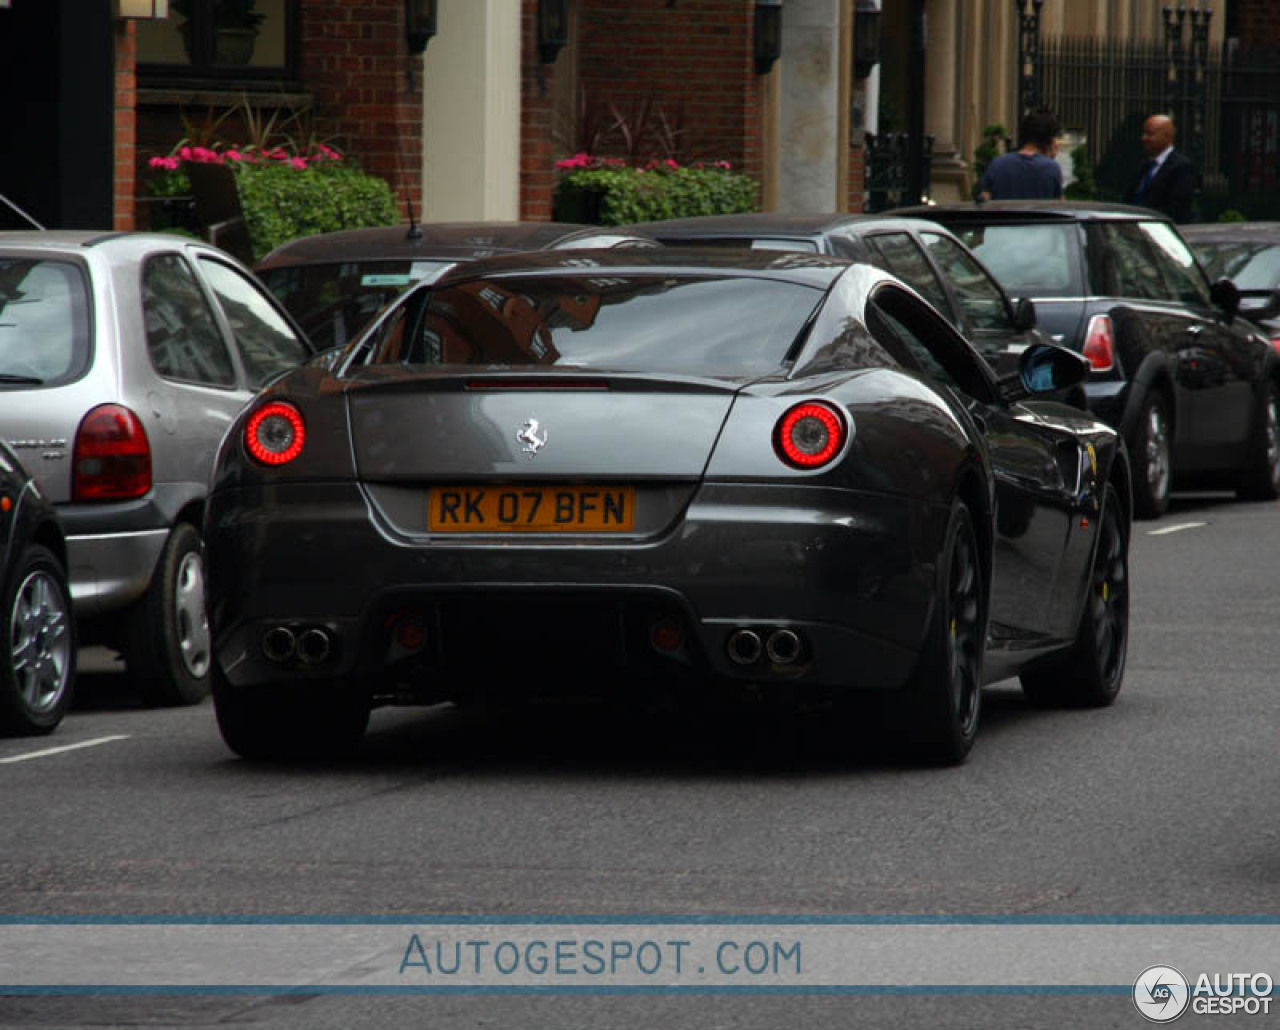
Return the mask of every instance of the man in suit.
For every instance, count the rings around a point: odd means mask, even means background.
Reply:
[[[1127,198],[1128,202],[1160,211],[1179,223],[1190,222],[1197,181],[1196,169],[1192,161],[1174,149],[1175,127],[1171,117],[1157,113],[1144,121],[1141,143],[1148,157],[1132,185]]]

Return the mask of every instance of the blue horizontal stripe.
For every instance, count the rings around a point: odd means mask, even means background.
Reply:
[[[284,985],[156,986],[105,985],[89,986],[9,986],[0,984],[0,993],[18,996],[52,995],[397,995],[447,994],[490,995],[515,994],[641,995],[672,994],[732,995],[736,994],[805,995],[961,995],[984,996],[1019,995],[1132,995],[1133,986],[1029,985],[855,985],[799,987],[777,986],[455,986],[306,986]]]
[[[692,916],[684,915],[620,916],[590,915],[273,915],[151,915],[86,916],[68,915],[0,915],[0,925],[57,925],[90,926],[148,925],[179,926],[188,925],[347,926],[498,925],[525,926],[591,925],[620,926],[681,925],[691,926],[780,925],[835,926],[907,926],[1000,925],[1023,926],[1147,926],[1280,925],[1280,915],[932,915],[749,916],[743,915]]]

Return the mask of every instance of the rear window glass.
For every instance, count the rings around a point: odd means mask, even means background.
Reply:
[[[0,256],[0,387],[54,385],[71,380],[82,374],[88,364],[90,341],[89,299],[85,276],[76,264],[61,261]]]
[[[1201,260],[1209,279],[1231,278],[1240,289],[1254,291],[1270,290],[1280,286],[1280,245],[1252,241],[1207,243],[1191,240],[1191,246]]]
[[[1078,277],[1080,236],[1075,224],[1027,224],[979,226],[954,224],[949,226],[1004,288],[1007,294],[1014,297],[1080,296],[1083,291]]]
[[[561,365],[623,371],[658,371],[710,375],[764,374],[781,366],[825,292],[807,285],[752,278],[618,276],[607,275],[506,277],[466,282],[425,292],[419,310],[389,320],[370,346],[369,362],[378,364],[439,365]]]
[[[673,247],[690,247],[739,248],[757,250],[769,250],[808,253],[819,253],[819,244],[813,240],[791,238],[753,237],[684,238],[676,237],[661,240],[662,245]]]
[[[317,351],[344,345],[354,338],[381,308],[413,283],[438,276],[452,262],[423,260],[349,262],[271,268],[258,271],[257,275],[301,326]]]

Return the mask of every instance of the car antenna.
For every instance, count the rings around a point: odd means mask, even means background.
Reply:
[[[0,200],[15,212],[33,225],[38,230],[45,230],[45,226],[41,224],[33,217],[21,208],[2,193],[0,193]]]
[[[406,239],[413,242],[417,242],[423,239],[423,231],[421,227],[415,219],[413,205],[411,197],[406,197],[406,202],[410,224],[406,235]]]

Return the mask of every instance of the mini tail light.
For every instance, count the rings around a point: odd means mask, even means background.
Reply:
[[[91,409],[80,422],[74,442],[72,470],[72,496],[75,501],[110,501],[134,499],[145,495],[152,487],[152,462],[149,441],[142,422],[134,412],[122,405],[104,404]]]
[[[297,458],[302,452],[305,440],[305,428],[301,414],[293,405],[277,401],[265,405],[250,416],[245,429],[245,445],[251,456],[260,463],[272,466],[280,466]]]
[[[775,446],[780,458],[788,464],[800,469],[816,469],[830,462],[842,449],[847,436],[845,419],[834,406],[821,402],[804,402],[789,409],[779,421],[775,429]]]
[[[1276,336],[1273,336],[1270,341],[1273,348],[1278,352],[1280,352],[1280,335]]]
[[[1114,366],[1114,339],[1112,323],[1108,315],[1094,315],[1089,322],[1082,353],[1089,360],[1093,371],[1110,371]]]

